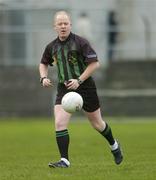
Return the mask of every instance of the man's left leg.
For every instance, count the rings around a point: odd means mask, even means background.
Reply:
[[[121,151],[120,144],[116,141],[118,140],[114,139],[111,128],[110,127],[107,123],[104,122],[101,116],[100,108],[95,111],[93,112],[85,112],[90,122],[95,129],[107,140],[110,146],[112,154],[113,154],[114,158],[116,164],[120,164],[122,162],[123,158],[123,156]]]

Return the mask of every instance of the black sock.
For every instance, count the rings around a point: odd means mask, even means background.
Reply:
[[[115,141],[113,137],[111,129],[107,123],[106,122],[106,126],[105,129],[101,132],[100,133],[106,138],[110,145],[112,145],[116,142]]]
[[[65,130],[57,131],[56,132],[56,139],[59,150],[61,157],[62,158],[66,158],[68,161],[68,154],[69,140],[69,136],[68,131],[66,128]]]

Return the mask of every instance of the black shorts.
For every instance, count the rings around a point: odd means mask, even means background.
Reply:
[[[61,104],[62,97],[67,93],[73,91],[79,93],[82,97],[84,102],[83,107],[83,109],[87,112],[93,112],[99,108],[100,107],[99,103],[99,99],[97,93],[95,84],[93,80],[91,79],[93,78],[89,78],[89,79],[84,82],[84,83],[79,86],[77,90],[67,90],[66,86],[64,84],[60,83],[58,85],[57,90],[57,94],[56,98],[55,105],[60,104]]]

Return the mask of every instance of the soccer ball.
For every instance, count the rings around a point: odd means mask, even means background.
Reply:
[[[66,112],[73,113],[77,111],[80,111],[82,108],[83,104],[83,100],[80,94],[79,94],[75,92],[68,92],[70,93],[66,93],[63,97],[61,103],[63,108]]]

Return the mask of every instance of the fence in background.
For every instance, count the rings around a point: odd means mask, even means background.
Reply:
[[[0,116],[50,116],[55,94],[55,90],[50,89],[46,90],[41,87],[39,83],[39,75],[37,67],[40,61],[44,49],[47,43],[53,39],[56,35],[52,27],[52,19],[54,14],[57,10],[64,9],[68,11],[72,16],[73,31],[80,34],[84,34],[91,42],[98,54],[99,60],[104,68],[97,72],[95,77],[99,91],[100,98],[102,105],[102,111],[107,115],[155,115],[154,108],[156,104],[155,91],[155,78],[156,60],[156,1],[152,0],[103,0],[99,1],[93,0],[92,3],[88,0],[84,1],[80,0],[78,1],[68,0],[64,1],[50,0],[41,1],[33,0],[14,1],[0,0]],[[112,9],[115,14],[115,22],[111,19],[108,24],[108,15],[111,15]],[[82,22],[85,22],[85,31],[80,31],[83,29]],[[85,13],[85,17],[83,21],[81,15]],[[108,44],[108,32],[111,37]],[[146,88],[147,84],[154,85]],[[140,82],[142,87],[138,89]],[[50,76],[55,80],[55,76]],[[104,82],[105,81],[104,85],[100,82]]]
[[[139,59],[141,60],[152,59],[156,59],[156,22],[155,18],[156,12],[156,2],[152,0],[114,0],[110,1],[106,0],[97,2],[93,0],[91,4],[90,1],[74,1],[69,0],[65,3],[64,1],[50,1],[46,0],[44,3],[41,1],[6,1],[0,0],[0,47],[1,51],[0,56],[0,65],[22,65],[31,66],[38,65],[43,51],[46,44],[56,36],[56,35],[52,27],[52,19],[54,14],[57,10],[64,9],[71,13],[73,22],[73,31],[81,34],[83,27],[79,28],[77,25],[81,18],[81,14],[85,12],[89,26],[84,25],[84,27],[90,35],[89,39],[98,53],[100,62],[105,66],[110,59],[112,51],[114,51],[113,60]],[[115,21],[111,16],[112,8],[115,13]],[[108,34],[112,37],[109,39],[113,39],[112,35],[116,37],[108,43]],[[108,16],[110,17],[108,21]]]

